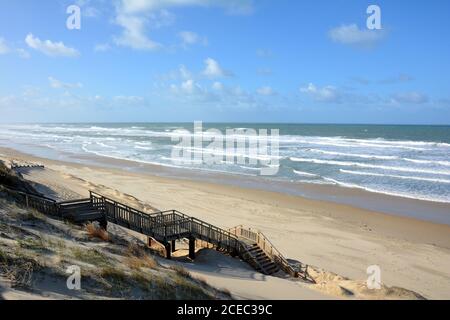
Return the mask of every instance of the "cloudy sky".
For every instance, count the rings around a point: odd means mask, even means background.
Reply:
[[[212,0],[63,0],[45,1],[23,0],[0,0],[0,122],[147,121],[286,122],[345,123],[403,123],[450,124],[450,43],[447,39],[450,33],[450,1],[423,1],[375,1]],[[381,9],[382,30],[370,30],[366,28],[367,6],[377,4]],[[69,30],[66,25],[67,9],[71,4],[81,7],[81,30]]]

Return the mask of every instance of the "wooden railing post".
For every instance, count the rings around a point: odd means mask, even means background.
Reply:
[[[194,237],[191,236],[189,239],[189,258],[191,259],[195,259],[195,241],[196,241]]]
[[[171,244],[168,242],[164,244],[166,252],[166,258],[170,260],[171,258]]]

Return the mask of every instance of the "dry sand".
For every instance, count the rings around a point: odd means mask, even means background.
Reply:
[[[301,299],[334,298],[404,298],[408,299],[416,297],[410,292],[400,289],[366,290],[365,282],[367,278],[366,270],[369,265],[378,265],[381,269],[381,280],[387,287],[399,287],[413,291],[429,299],[450,299],[450,226],[410,219],[323,201],[316,201],[278,193],[240,188],[216,184],[158,177],[147,174],[139,174],[116,169],[76,164],[33,157],[8,149],[0,149],[3,159],[17,159],[44,164],[46,169],[31,169],[23,172],[25,178],[47,185],[51,189],[43,191],[70,198],[87,196],[87,189],[100,192],[148,210],[154,209],[176,209],[224,228],[229,228],[241,224],[261,230],[287,258],[300,261],[314,267],[314,275],[319,281],[318,285],[310,286],[284,279],[263,276],[243,267],[233,266],[234,260],[219,258],[201,259],[185,267],[216,286],[227,288],[237,297],[246,298]]]

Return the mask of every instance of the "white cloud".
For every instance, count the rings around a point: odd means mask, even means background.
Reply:
[[[27,51],[21,48],[17,49],[13,48],[10,47],[3,38],[0,38],[0,55],[4,54],[15,53],[21,58],[25,59],[29,59],[31,56]]]
[[[257,89],[257,93],[260,95],[265,96],[272,96],[276,94],[275,90],[269,86],[264,86],[262,87]]]
[[[143,50],[154,50],[159,48],[162,46],[160,44],[150,39],[145,33],[146,29],[147,19],[144,17],[123,14],[119,14],[116,18],[116,23],[124,28],[120,36],[114,37],[114,41],[117,45],[126,47],[130,47],[134,49]]]
[[[331,86],[326,86],[321,88],[314,85],[314,84],[310,83],[309,85],[305,87],[301,87],[300,90],[303,93],[307,94],[312,97],[315,101],[322,102],[327,102],[336,103],[340,102],[341,98],[341,95],[335,87]]]
[[[0,54],[6,54],[10,52],[10,49],[6,43],[6,41],[2,38],[0,38]]]
[[[210,78],[217,78],[229,76],[232,74],[229,72],[224,70],[217,61],[211,58],[207,58],[204,62],[205,64],[205,68],[203,71],[203,75]]]
[[[70,89],[81,88],[83,85],[80,83],[66,83],[51,77],[48,78],[50,86],[55,89]]]
[[[124,31],[119,35],[114,37],[115,44],[120,46],[129,47],[140,50],[155,50],[163,46],[148,35],[148,30],[159,28],[165,26],[170,25],[175,21],[175,16],[166,9],[174,7],[192,7],[196,6],[205,7],[223,7],[228,13],[237,14],[242,14],[251,13],[253,6],[251,0],[121,0],[116,2],[116,12],[115,23],[122,27]],[[206,43],[206,38],[201,37],[197,39],[194,33],[185,33],[180,35],[184,41],[184,45],[196,43]]]
[[[163,74],[159,75],[156,77],[157,81],[164,82],[178,80],[185,80],[192,79],[195,77],[194,76],[190,70],[184,65],[180,65],[178,69],[170,71],[170,72]]]
[[[210,7],[216,6],[225,8],[226,12],[232,14],[249,14],[253,12],[253,1],[249,0],[122,0],[122,7],[125,12],[131,14],[142,12],[154,11],[160,9],[164,9],[174,7],[187,7],[191,6]]]
[[[181,86],[182,91],[187,93],[190,94],[194,93],[194,91],[197,86],[192,79],[189,79],[182,83]]]
[[[182,43],[182,45],[186,47],[186,46],[198,44],[207,45],[208,41],[206,37],[203,37],[194,32],[190,31],[183,31],[178,34],[178,35],[181,39]]]
[[[209,86],[204,86],[192,79],[189,79],[178,84],[171,84],[169,94],[164,96],[171,100],[174,100],[178,103],[188,104],[194,102],[199,105],[205,105],[222,109],[223,108],[230,108],[245,109],[258,107],[266,104],[264,103],[263,97],[247,91],[238,86],[227,86],[220,82],[216,81]],[[164,92],[159,87],[158,92]]]
[[[182,64],[179,68],[179,73],[182,79],[188,79],[192,78],[192,75],[190,71],[183,65]]]
[[[52,56],[75,57],[79,56],[79,52],[76,49],[65,46],[63,42],[53,42],[49,40],[41,41],[38,37],[34,37],[31,33],[26,36],[25,41],[29,47],[45,54],[45,55]]]
[[[201,96],[207,93],[207,91],[203,89],[200,85],[192,79],[188,79],[184,81],[179,85],[171,84],[171,89],[172,93],[177,94],[192,96],[196,95],[197,96]]]
[[[220,82],[216,82],[218,81],[214,82],[212,85],[212,88],[217,91],[222,91],[224,89],[224,85]]]
[[[5,96],[0,96],[0,110],[7,112],[4,117],[0,118],[0,122],[19,121],[48,121],[63,122],[69,119],[72,121],[86,121],[86,115],[93,114],[103,110],[107,116],[116,111],[121,111],[128,112],[126,108],[131,108],[148,106],[150,102],[143,97],[122,95],[113,96],[87,95],[76,95],[69,92],[63,92],[49,96],[43,95],[37,90],[33,90],[29,93],[25,91],[21,94]]]
[[[418,105],[430,102],[429,97],[425,94],[416,91],[395,93],[387,96],[371,93],[357,93],[331,86],[318,87],[311,83],[307,86],[299,88],[301,92],[310,96],[313,100],[317,102],[341,104],[357,106],[366,105],[379,106],[379,107],[383,106],[388,107],[388,106],[411,105],[411,104]]]
[[[156,29],[170,25],[175,21],[175,16],[166,10],[160,10],[157,12],[142,12],[130,13],[123,8],[124,3],[116,8],[116,12],[115,23],[123,28],[122,33],[118,36],[113,37],[114,43],[119,46],[128,47],[137,50],[154,50],[162,48],[163,45],[151,39],[148,34],[148,29]]]
[[[423,104],[428,102],[429,100],[428,96],[419,92],[413,92],[406,92],[393,94],[391,98],[394,103],[413,104]]]
[[[369,48],[374,46],[384,38],[385,34],[384,30],[377,30],[361,29],[355,24],[351,24],[349,25],[343,25],[339,27],[334,28],[329,31],[329,35],[331,39],[335,42],[347,45],[352,45],[360,47]]]

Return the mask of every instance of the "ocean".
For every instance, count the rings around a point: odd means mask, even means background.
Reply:
[[[263,181],[278,181],[299,184],[311,184],[334,185],[401,197],[445,203],[450,203],[450,126],[369,125],[301,124],[265,124],[215,123],[203,124],[203,130],[215,128],[223,132],[228,128],[275,129],[279,129],[279,152],[274,158],[279,165],[276,175],[270,176],[261,176],[257,174],[262,164],[252,164],[249,156],[246,164],[227,161],[222,151],[217,151],[216,156],[223,156],[223,162],[207,165],[194,161],[181,164],[172,162],[171,154],[173,147],[179,142],[171,140],[176,129],[186,129],[193,133],[193,123],[87,123],[85,124],[20,124],[0,125],[0,145],[37,155],[60,159],[65,155],[91,155],[151,164],[197,172],[204,172],[237,175]],[[204,146],[190,151],[199,153],[206,152]]]

